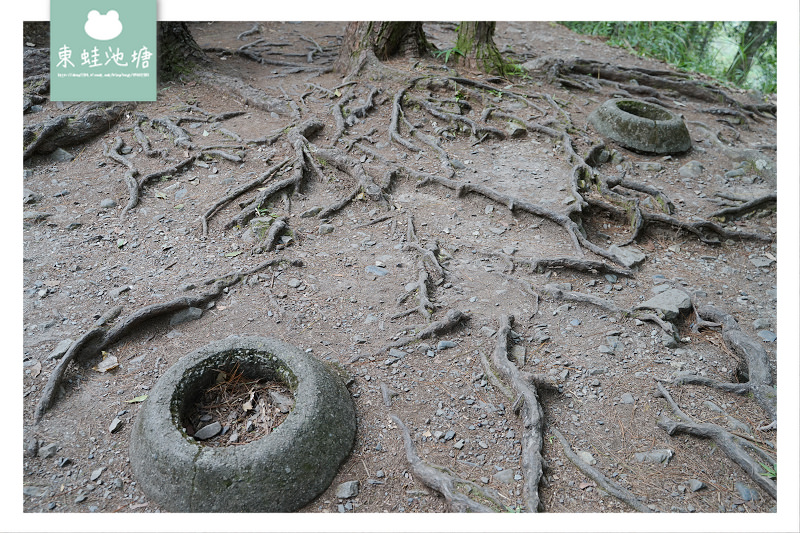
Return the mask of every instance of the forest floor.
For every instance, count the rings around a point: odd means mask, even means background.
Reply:
[[[517,400],[521,392],[499,382],[483,361],[509,340],[516,367],[540,378],[542,476],[538,488],[539,509],[549,513],[630,512],[632,507],[604,491],[566,455],[570,450],[652,510],[664,512],[763,513],[776,510],[778,502],[709,438],[666,432],[659,420],[679,417],[657,388],[663,386],[688,417],[718,426],[775,457],[777,429],[758,430],[772,421],[753,396],[698,384],[678,384],[676,371],[720,383],[747,382],[747,363],[716,327],[700,327],[694,308],[675,320],[676,340],[664,332],[672,326],[627,311],[665,290],[682,289],[697,308],[710,304],[733,318],[768,358],[767,381],[776,381],[777,220],[773,202],[719,224],[731,234],[695,233],[649,216],[631,246],[647,257],[631,270],[586,248],[587,241],[603,252],[632,238],[624,204],[637,198],[643,214],[659,212],[653,195],[616,184],[616,195],[575,189],[574,162],[563,142],[566,137],[582,159],[602,140],[587,120],[590,112],[614,95],[627,95],[645,83],[600,80],[566,68],[575,58],[672,79],[667,66],[546,22],[497,23],[497,47],[528,69],[525,76],[497,79],[435,59],[386,61],[387,71],[365,69],[344,86],[341,75],[323,70],[336,58],[345,23],[261,23],[256,33],[237,39],[253,22],[190,23],[192,34],[211,59],[209,72],[239,80],[264,97],[260,103],[210,76],[162,86],[157,102],[137,104],[101,135],[78,146],[64,146],[74,158],[62,161],[37,153],[25,160],[26,214],[24,233],[23,283],[24,511],[29,513],[160,512],[137,485],[128,460],[128,440],[141,398],[182,355],[232,334],[277,337],[348,370],[358,419],[356,445],[329,488],[302,512],[409,513],[447,512],[450,503],[418,477],[408,461],[402,432],[390,415],[402,421],[422,462],[448,467],[456,476],[497,491],[503,511],[531,511],[524,456],[528,435]],[[619,178],[660,190],[675,206],[671,219],[694,223],[726,207],[775,193],[776,119],[767,112],[709,112],[724,107],[665,86],[647,93],[684,117],[693,141],[690,152],[669,156],[635,153],[608,141],[606,149],[612,160],[591,165],[603,179]],[[104,349],[108,371],[99,358],[68,366],[52,406],[36,424],[36,409],[59,359],[50,355],[64,339],[78,340],[109,310],[122,305],[119,321],[142,307],[180,297],[188,283],[250,271],[204,307],[201,318],[172,326],[168,317],[149,320]],[[274,242],[261,241],[238,204],[297,171],[296,126],[311,118],[324,125],[299,132],[317,167],[303,163],[301,188],[279,190],[252,214],[286,223]],[[441,334],[387,350],[386,346],[446,316],[453,309],[468,317]],[[24,117],[26,126],[79,110],[80,105],[45,100]],[[210,214],[206,236],[200,218],[227,195],[286,160],[275,176]],[[477,133],[425,109],[425,101],[507,134]],[[427,37],[442,50],[453,45],[455,24],[426,23]],[[397,93],[406,90],[399,133],[415,150],[389,138]],[[141,176],[171,169],[144,182],[132,207],[126,175],[134,166]],[[361,483],[356,497],[336,498],[337,486],[353,479]],[[765,104],[754,95],[725,87],[724,92],[745,105]],[[578,243],[561,218],[580,221],[586,238]],[[154,123],[168,118],[188,136],[180,139]],[[274,62],[258,63],[236,49],[263,38],[246,51]],[[501,111],[524,118],[525,127],[498,116]],[[529,203],[557,216],[539,216],[525,209]],[[253,268],[271,258],[287,259],[256,272]],[[575,211],[577,194],[596,199]],[[148,138],[148,149],[135,137],[140,131]],[[317,208],[333,207],[323,219]]]

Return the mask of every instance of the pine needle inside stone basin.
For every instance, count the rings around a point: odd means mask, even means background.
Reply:
[[[634,99],[612,99],[605,102],[589,115],[589,121],[597,132],[627,148],[648,153],[680,153],[691,149],[691,138],[682,117],[659,105]]]
[[[133,473],[140,487],[164,509],[173,512],[290,512],[301,508],[327,488],[353,447],[356,427],[354,407],[350,395],[340,377],[312,355],[280,341],[259,337],[231,337],[208,345],[182,358],[161,377],[143,404],[132,429],[130,455]],[[208,446],[196,438],[203,428],[191,435],[185,425],[200,398],[216,384],[221,369],[228,376],[240,374],[246,381],[280,382],[290,389],[295,399],[283,421],[257,440],[240,445]]]
[[[202,444],[208,446],[242,445],[256,440],[270,433],[285,420],[294,405],[293,394],[289,386],[279,381],[272,381],[262,378],[249,378],[236,366],[230,372],[215,368],[217,375],[214,383],[202,392],[198,400],[191,405],[188,414],[182,419],[182,424],[187,434]]]

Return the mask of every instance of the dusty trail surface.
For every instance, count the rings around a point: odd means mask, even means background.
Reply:
[[[126,110],[108,131],[81,145],[67,147],[71,161],[36,152],[25,161],[24,292],[24,510],[28,512],[160,512],[135,483],[128,461],[128,439],[138,403],[165,370],[190,351],[231,334],[278,337],[348,371],[358,418],[356,447],[329,489],[302,512],[444,512],[454,505],[421,480],[407,457],[402,426],[422,464],[448,467],[454,476],[495,491],[494,511],[631,512],[635,506],[662,512],[769,512],[777,501],[709,438],[665,431],[661,419],[680,420],[659,387],[694,421],[715,424],[774,457],[777,433],[764,401],[699,383],[679,383],[676,372],[718,383],[748,382],[748,359],[699,308],[709,304],[735,319],[742,333],[765,352],[767,386],[775,384],[777,223],[773,201],[714,221],[727,232],[681,230],[671,219],[687,224],[775,192],[775,117],[753,94],[724,89],[747,109],[712,103],[664,86],[634,93],[641,82],[597,80],[574,67],[574,59],[663,74],[669,68],[548,23],[498,23],[497,46],[530,69],[526,76],[503,81],[475,72],[447,70],[440,60],[395,59],[344,84],[341,75],[325,71],[337,56],[344,23],[259,23],[258,31],[237,40],[254,22],[190,23],[192,33],[226,83],[205,78],[164,86],[157,101]],[[589,162],[590,149],[602,142],[586,118],[601,102],[618,95],[655,98],[686,119],[694,146],[686,155],[644,156],[608,142],[604,159]],[[155,317],[126,331],[96,357],[67,365],[51,405],[36,424],[37,409],[59,359],[50,355],[64,339],[78,340],[114,307],[122,306],[111,327],[141,308],[208,290],[201,282],[245,272],[199,304],[200,318],[177,324],[170,315]],[[676,289],[691,297],[693,306],[672,323],[630,311],[656,295]],[[498,353],[536,383],[537,395],[526,395],[489,361]],[[575,456],[635,497],[635,504],[610,495],[567,456]],[[44,99],[25,119],[26,127],[81,109]],[[454,309],[466,318],[435,335],[400,344]],[[629,269],[607,251],[632,239],[645,261]],[[454,24],[430,23],[425,32],[441,50],[453,45]],[[669,215],[654,194],[613,183],[615,177],[662,192],[675,207]],[[586,162],[608,187],[603,192],[576,178]],[[295,175],[300,177],[245,213],[254,196]],[[359,480],[357,496],[336,498],[339,484]],[[529,467],[533,453],[541,453],[541,479]],[[503,134],[452,121],[453,113]],[[542,415],[538,426],[526,427],[534,412],[537,397]],[[398,133],[414,150],[389,136],[394,117]],[[638,211],[643,221],[639,235],[630,226]],[[234,51],[246,45],[262,62]],[[425,104],[452,112],[437,117]]]

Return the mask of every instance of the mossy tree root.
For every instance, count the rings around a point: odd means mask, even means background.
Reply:
[[[763,196],[746,201],[740,205],[726,208],[710,214],[708,218],[717,218],[724,222],[730,220],[737,218],[765,207],[777,203],[777,191]]]
[[[771,236],[757,232],[732,231],[714,222],[704,219],[688,222],[663,213],[640,210],[639,214],[641,215],[644,226],[653,223],[659,224],[693,234],[702,242],[706,244],[717,245],[721,243],[720,239],[754,240],[764,242],[771,242],[775,239]],[[610,213],[618,217],[630,220],[630,214],[627,210],[597,198],[588,197],[587,202],[593,207]]]
[[[35,154],[48,154],[59,148],[83,143],[109,130],[127,112],[134,108],[134,104],[125,102],[92,102],[80,107],[77,113],[61,115],[45,122],[34,124],[23,129],[23,160],[27,159]]]

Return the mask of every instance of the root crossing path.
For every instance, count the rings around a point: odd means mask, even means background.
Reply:
[[[344,377],[357,409],[356,444],[330,488],[303,509],[310,512],[768,512],[777,497],[777,336],[775,130],[777,106],[751,102],[748,94],[717,87],[544,23],[498,23],[498,46],[521,70],[505,79],[454,66],[442,57],[374,59],[350,74],[333,72],[344,24],[253,22],[188,24],[210,62],[191,75],[162,87],[157,102],[60,106],[42,95],[42,78],[27,77],[24,137],[24,508],[26,512],[157,511],[136,486],[124,452],[139,405],[165,370],[199,346],[234,335],[274,336],[327,363]],[[630,151],[598,135],[587,117],[604,102],[616,97],[639,98],[684,116],[693,147],[682,154],[654,155]],[[424,32],[441,51],[453,46],[455,26],[430,22]],[[555,39],[584,59],[555,57],[545,37]],[[232,428],[237,420],[213,420],[205,421]]]

